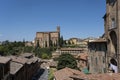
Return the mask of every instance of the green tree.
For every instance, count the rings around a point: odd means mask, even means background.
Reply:
[[[59,44],[61,48],[63,45],[64,40],[63,42],[63,36],[60,37],[60,41]]]
[[[40,47],[36,47],[34,50],[35,56],[41,57]]]
[[[68,67],[74,69],[79,69],[77,67],[77,63],[75,58],[70,54],[64,54],[60,55],[60,57],[58,59],[57,69],[59,70],[60,69],[64,69],[62,68]]]
[[[48,54],[44,53],[43,52],[41,58],[44,59],[49,59],[49,58]]]
[[[53,47],[53,43],[51,39],[50,42],[50,47]]]
[[[68,45],[71,45],[71,43],[69,39],[68,41]]]
[[[36,47],[40,47],[39,40],[37,40],[37,44]]]
[[[35,47],[29,46],[25,46],[24,48],[24,52],[27,53],[32,53],[34,48]]]

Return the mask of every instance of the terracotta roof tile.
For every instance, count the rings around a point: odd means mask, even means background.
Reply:
[[[25,64],[26,63],[28,59],[26,58],[18,57],[14,56],[10,56],[12,60],[12,61],[17,62],[23,64]]]
[[[66,67],[66,68],[59,70],[54,73],[54,77],[55,75],[56,80],[71,80],[73,79],[69,77],[74,74],[77,75],[85,75],[83,73],[77,70],[71,69]]]
[[[33,56],[33,53],[25,53],[21,54],[21,57],[28,57]]]
[[[80,53],[78,56],[79,59],[87,60],[88,54],[86,53]]]
[[[59,70],[54,73],[54,75],[56,79],[57,80],[71,80],[76,79],[89,80],[120,80],[120,73],[111,73],[97,74],[87,74],[87,75],[77,70],[72,69],[68,68],[64,68],[64,69]]]

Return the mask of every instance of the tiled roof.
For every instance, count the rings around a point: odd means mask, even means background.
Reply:
[[[28,59],[26,58],[19,57],[13,56],[9,56],[12,60],[13,61],[18,63],[25,64],[26,63]]]
[[[78,75],[77,76],[73,75],[70,77],[76,79],[91,80],[120,80],[120,73],[106,73],[104,74],[89,74],[84,76]]]
[[[78,59],[80,59],[87,60],[88,54],[86,53],[82,53],[78,55]]]
[[[99,39],[91,41],[89,41],[89,43],[98,42],[107,42],[106,39],[102,38],[99,38]]]
[[[74,74],[75,75],[83,75],[85,74],[77,70],[71,69],[66,67],[66,68],[59,70],[54,73],[54,75],[56,79],[57,80],[71,80],[73,79],[69,77]]]
[[[4,64],[8,62],[9,60],[10,62],[10,58],[6,57],[4,57],[0,56],[0,63]]]
[[[17,72],[24,66],[21,64],[16,62],[12,62],[11,60],[10,67],[10,74],[12,74],[13,75],[17,73],[15,72]]]
[[[68,68],[64,68],[64,69],[59,70],[54,73],[55,78],[57,79],[55,80],[71,80],[75,79],[80,80],[120,80],[120,73],[111,73],[97,74],[85,74],[77,70],[72,69]]]
[[[32,58],[31,58],[27,60],[27,64],[36,63],[34,62],[39,61],[39,58],[35,57],[34,57]]]
[[[23,57],[28,57],[33,56],[33,53],[24,53],[20,55]]]

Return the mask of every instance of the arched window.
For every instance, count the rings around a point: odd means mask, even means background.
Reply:
[[[113,19],[112,17],[111,28],[115,28],[116,27],[116,23],[114,17]]]

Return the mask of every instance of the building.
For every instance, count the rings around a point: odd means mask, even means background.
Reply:
[[[10,80],[10,60],[12,59],[5,57],[1,57],[0,55],[0,80]]]
[[[54,80],[119,80],[120,78],[120,73],[111,73],[97,74],[85,74],[77,70],[69,68],[66,68],[59,70],[54,73],[54,78],[55,76]]]
[[[107,49],[108,47],[107,56],[107,64],[114,64],[110,62],[112,61],[111,60],[115,59],[113,60],[116,62],[113,62],[117,64],[114,66],[118,67],[118,72],[120,72],[120,36],[119,38],[120,34],[120,0],[106,0],[106,13],[103,18],[104,18],[104,25],[105,33],[105,37],[107,40]]]
[[[60,28],[58,25],[57,30],[58,31],[46,32],[38,32],[36,33],[35,42],[35,46],[39,45],[39,46],[43,48],[44,47],[57,46],[59,46],[60,30]]]
[[[77,65],[79,69],[85,73],[88,73],[88,53],[82,53],[78,55],[77,60]]]
[[[68,39],[70,40],[65,40],[67,45],[68,44],[70,45],[68,46],[73,45],[75,47],[87,48],[87,43],[86,39],[73,38]]]
[[[105,39],[97,39],[99,40],[90,41],[88,44],[89,51],[88,54],[88,62],[89,66],[88,64],[89,70],[89,72],[92,73],[105,73],[106,71],[106,55],[107,49],[106,44],[107,46],[106,41]]]
[[[15,62],[12,61],[10,64],[10,80],[26,80],[24,76],[27,76],[22,72],[24,72],[24,68],[22,67],[25,65]]]
[[[70,54],[73,55],[76,59],[79,55],[80,54],[88,51],[86,50],[88,49],[78,48],[61,48],[58,50],[55,51],[57,52],[53,52],[52,55],[53,58],[57,58],[58,57],[62,54],[67,54],[65,53]]]
[[[75,44],[76,46],[78,39],[79,38],[71,38],[68,40],[70,43],[71,44]]]
[[[32,80],[32,78],[35,74],[40,68],[41,63],[39,58],[35,57],[34,56],[33,54],[29,53],[23,53],[25,54],[20,54],[22,55],[18,57],[14,56],[9,56],[12,60],[11,59],[10,66],[10,80]]]
[[[74,80],[70,77],[73,75],[82,75],[80,76],[84,75],[85,75],[85,74],[77,70],[69,68],[65,67],[67,68],[64,68],[55,72],[54,75],[54,80]]]

